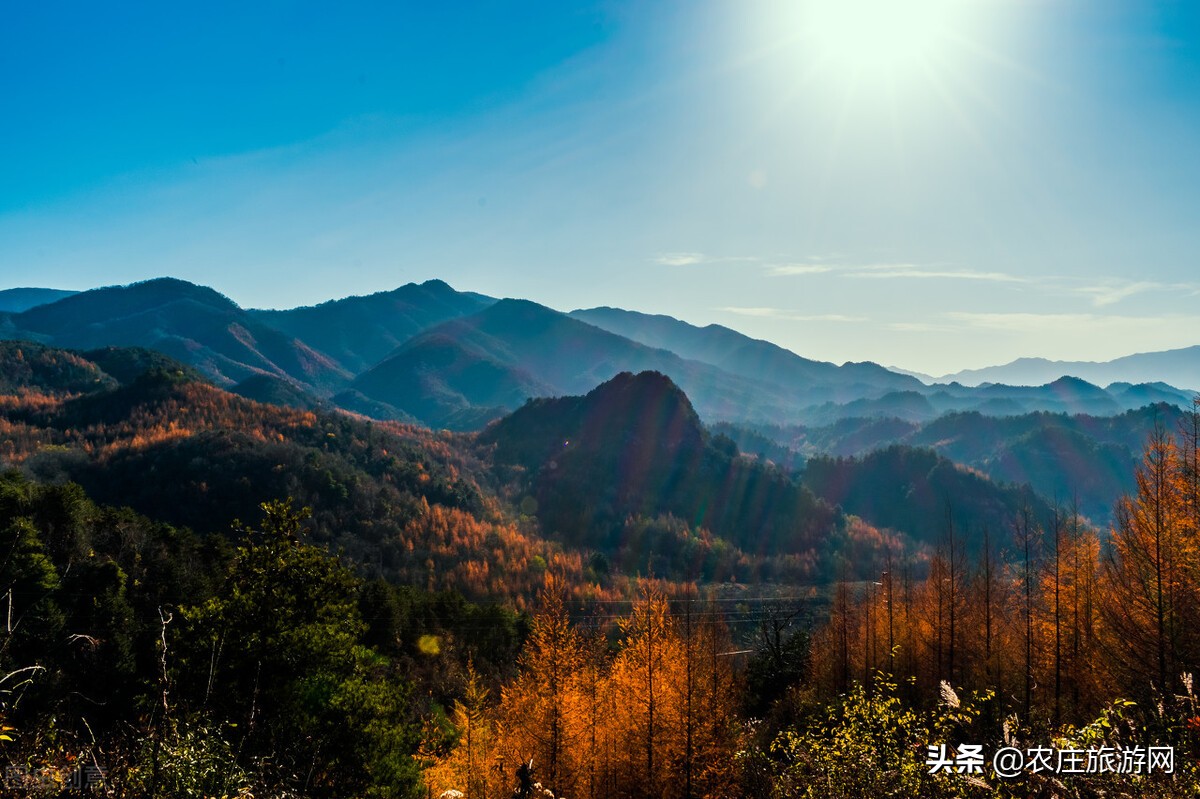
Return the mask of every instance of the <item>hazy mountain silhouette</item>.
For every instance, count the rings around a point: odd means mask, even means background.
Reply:
[[[120,287],[102,288],[84,292],[12,316],[5,338],[31,338],[65,348],[88,349],[109,346],[145,346],[194,366],[221,385],[231,385],[257,373],[271,374],[321,388],[346,382],[351,375],[326,356],[299,341],[252,318],[228,298],[211,289],[175,279],[162,278]]]
[[[348,371],[357,374],[373,366],[403,343],[421,331],[444,321],[478,312],[496,301],[483,295],[456,291],[442,280],[429,280],[421,284],[409,283],[394,290],[330,301],[318,305],[287,310],[253,310],[249,312],[254,318],[300,340],[335,359]]]
[[[859,457],[895,445],[926,448],[1002,483],[1030,484],[1040,496],[1069,506],[1077,498],[1084,514],[1101,523],[1110,518],[1114,503],[1120,495],[1134,490],[1133,476],[1147,438],[1159,423],[1169,431],[1177,430],[1184,411],[1176,404],[1159,403],[1112,415],[1100,416],[1046,412],[992,416],[973,411],[948,413],[928,421],[905,420],[893,417],[840,419],[821,426],[783,425],[722,426],[747,450],[777,461],[794,463],[803,456]]]
[[[1104,389],[1075,377],[1065,376],[1041,386],[1015,386],[992,384],[970,387],[955,383],[930,386],[918,391],[891,392],[876,398],[865,398],[842,403],[827,403],[806,408],[793,418],[806,425],[828,425],[840,419],[871,418],[896,418],[914,422],[930,421],[948,413],[976,412],[989,416],[1016,416],[1038,412],[1110,416],[1158,402],[1167,402],[1181,408],[1191,404],[1191,394],[1163,384],[1116,384]]]
[[[54,302],[77,293],[69,290],[65,290],[29,287],[0,290],[0,312],[19,313],[38,306]]]
[[[835,364],[807,359],[769,342],[752,338],[731,329],[713,323],[702,328],[664,315],[653,315],[607,307],[571,311],[571,316],[649,346],[669,350],[685,358],[710,364],[734,374],[781,386],[801,399],[811,402],[828,400],[845,402],[890,391],[919,389],[923,386],[918,379],[896,373],[870,362]]]
[[[469,429],[504,414],[530,397],[556,394],[554,387],[542,382],[518,366],[515,359],[499,356],[479,342],[489,343],[484,336],[462,337],[453,335],[451,331],[440,328],[419,336],[403,345],[390,357],[358,377],[352,388],[364,396],[402,410],[430,426]]]
[[[402,409],[430,424],[451,426],[449,420],[461,423],[474,408],[476,418],[496,417],[519,406],[528,397],[584,393],[621,371],[658,371],[668,375],[688,392],[705,418],[743,417],[776,418],[792,407],[781,389],[734,375],[707,364],[686,360],[669,351],[651,348],[527,300],[504,299],[471,316],[443,323],[411,339],[386,359],[354,380],[353,387],[367,396]]]
[[[190,365],[218,384],[261,398],[301,407],[327,400],[355,413],[455,429],[477,429],[532,397],[581,394],[621,372],[659,371],[682,387],[705,422],[829,425],[840,419],[866,417],[929,421],[949,412],[975,411],[991,415],[1018,415],[1034,411],[1107,415],[1158,401],[1190,406],[1191,395],[1164,383],[1115,382],[1106,390],[1081,378],[1058,375],[1042,386],[930,384],[870,363],[833,364],[812,360],[721,326],[697,327],[672,318],[607,308],[562,313],[522,299],[499,300],[455,289],[438,280],[286,311],[247,311],[213,289],[164,277],[132,285],[81,292],[18,312],[0,312],[0,339],[26,339],[78,350],[139,345]],[[1174,351],[1175,360],[1196,354],[1192,350]]]
[[[964,371],[938,378],[939,382],[954,381],[971,386],[989,382],[1019,385],[1038,385],[1064,375],[1072,375],[1099,385],[1108,385],[1114,383],[1164,383],[1190,391],[1200,390],[1200,345],[1171,350],[1135,354],[1103,362],[1075,361],[1055,361],[1039,358],[1021,358],[1004,365]]]

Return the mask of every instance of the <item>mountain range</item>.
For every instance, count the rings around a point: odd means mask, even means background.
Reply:
[[[1017,416],[1031,412],[1112,415],[1159,401],[1187,407],[1191,395],[1164,382],[1113,382],[1104,387],[1062,373],[1036,386],[951,382],[930,384],[869,362],[838,365],[812,360],[721,326],[698,327],[675,319],[612,308],[579,309],[566,314],[522,299],[499,299],[457,290],[437,280],[291,310],[246,310],[213,289],[170,278],[67,294],[46,290],[23,289],[0,293],[9,310],[0,312],[0,339],[29,340],[78,351],[110,346],[141,346],[157,350],[197,369],[218,385],[250,397],[306,408],[338,407],[361,415],[460,430],[476,430],[538,396],[579,395],[622,372],[658,371],[682,387],[705,423],[825,425],[852,418],[894,418],[921,424],[954,412],[977,412],[989,416]],[[1176,363],[1172,352],[1141,356],[1141,363]]]
[[[944,522],[943,496],[954,496],[954,521],[961,529],[1000,528],[1013,508],[1026,503],[1045,516],[1046,506],[1030,492],[968,473],[931,451],[904,450],[907,468],[882,469],[838,461],[863,489],[848,495],[845,480],[820,478],[817,466],[806,479],[742,452],[729,437],[706,429],[684,391],[661,372],[621,373],[581,395],[533,399],[478,433],[458,434],[387,422],[373,423],[328,407],[303,410],[252,401],[216,387],[193,369],[151,350],[125,347],[73,352],[29,342],[0,342],[0,460],[45,483],[77,482],[90,496],[202,533],[226,532],[235,519],[250,517],[264,498],[290,496],[314,509],[314,538],[341,549],[368,570],[400,581],[452,585],[481,594],[534,591],[548,562],[580,585],[630,579],[640,573],[671,579],[821,581],[848,568],[862,579],[871,576],[875,556],[884,550],[919,556],[937,543]],[[890,497],[920,497],[905,513]]]
[[[1004,365],[962,371],[939,378],[926,378],[926,382],[958,382],[968,386],[976,386],[988,383],[1002,383],[1027,386],[1039,385],[1065,375],[1073,376],[1099,385],[1122,384],[1168,384],[1190,390],[1200,390],[1200,345],[1157,352],[1135,354],[1104,362],[1078,361],[1058,361],[1039,358],[1021,358]]]

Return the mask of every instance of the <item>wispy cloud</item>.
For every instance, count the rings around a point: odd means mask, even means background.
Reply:
[[[787,316],[788,312],[778,308],[766,307],[725,306],[714,309],[720,311],[745,316],[763,318],[782,318]]]
[[[857,323],[869,321],[866,317],[840,314],[801,314],[780,308],[763,307],[726,306],[717,308],[714,310],[750,317],[783,319],[791,321],[818,322]]]
[[[853,323],[860,323],[869,321],[868,317],[840,314],[820,314],[816,315],[792,315],[788,318],[798,321],[832,322]]]
[[[1166,283],[1151,281],[1130,281],[1118,279],[1104,279],[1092,284],[1074,288],[1073,292],[1090,298],[1094,307],[1104,307],[1113,305],[1125,299],[1142,293],[1166,291],[1194,296],[1200,293],[1200,283]]]
[[[808,262],[767,266],[765,271],[768,276],[778,277],[830,273],[836,273],[841,277],[860,279],[933,279],[966,280],[1019,284],[1038,282],[1034,279],[1002,272],[947,268],[940,265],[925,265],[903,262],[891,263],[843,264],[828,263],[819,258],[809,258]]]
[[[963,268],[941,263],[887,262],[846,263],[842,256],[832,257],[811,255],[796,263],[777,263],[764,266],[764,274],[772,278],[825,274],[856,280],[905,280],[958,281],[1004,285],[1067,297],[1086,298],[1092,308],[1108,308],[1135,296],[1153,292],[1171,292],[1183,296],[1200,296],[1200,283],[1170,283],[1099,276],[1084,279],[1061,275],[1024,275],[1006,271]],[[935,326],[923,321],[887,326],[896,331],[946,330],[945,326]],[[1053,318],[1065,319],[1062,324],[1080,323],[1079,314],[1039,315],[1040,324],[1050,324]],[[991,314],[992,324],[1000,324],[1000,319],[1015,319],[1014,324],[1021,324],[1019,315]]]
[[[656,263],[667,266],[688,266],[706,263],[755,262],[761,260],[756,256],[718,256],[710,255],[700,252],[679,252],[660,253],[652,260]]]
[[[702,263],[707,260],[703,253],[693,252],[674,252],[661,254],[654,259],[656,263],[668,266],[687,266]]]
[[[948,312],[943,315],[948,319],[970,327],[1001,331],[1021,332],[1048,331],[1074,331],[1086,326],[1093,325],[1099,321],[1114,319],[1118,317],[1103,317],[1093,314],[1077,314],[1073,313],[1053,314],[1043,314],[1023,312]]]
[[[1001,272],[984,272],[972,270],[962,270],[924,267],[913,264],[880,264],[852,267],[842,270],[845,277],[868,279],[940,279],[981,281],[1003,283],[1031,283],[1034,279]]]
[[[834,271],[833,266],[818,264],[783,264],[768,267],[766,271],[768,275],[776,277],[826,273]]]
[[[1200,315],[1170,314],[1142,316],[1090,313],[1048,313],[1044,314],[1021,312],[946,312],[942,317],[971,328],[1018,334],[1053,334],[1078,337],[1110,337],[1129,333],[1149,331],[1196,329],[1200,324]]]

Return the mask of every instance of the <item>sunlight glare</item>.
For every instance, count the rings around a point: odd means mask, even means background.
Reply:
[[[873,73],[894,77],[896,73],[922,66],[937,58],[949,39],[951,18],[962,1],[946,0],[809,0],[802,5],[801,34],[807,45],[806,49],[826,68],[852,76]]]

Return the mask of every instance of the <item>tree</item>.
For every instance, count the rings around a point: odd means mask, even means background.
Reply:
[[[1024,627],[1024,654],[1023,673],[1024,679],[1023,702],[1023,711],[1026,721],[1030,718],[1032,707],[1034,680],[1034,629],[1037,562],[1037,545],[1041,537],[1041,530],[1033,520],[1032,510],[1026,505],[1020,511],[1014,523],[1014,532],[1016,543],[1021,559],[1019,566],[1022,598],[1022,616]]]
[[[263,503],[264,518],[260,529],[234,528],[247,539],[236,552],[220,593],[204,604],[185,609],[186,626],[177,678],[195,710],[240,730],[239,752],[242,763],[270,763],[275,781],[316,795],[410,791],[415,788],[414,731],[405,711],[406,688],[389,675],[386,660],[359,642],[365,630],[355,598],[358,582],[347,567],[321,549],[300,541],[307,509],[297,510],[289,500]]]
[[[1136,474],[1137,495],[1122,498],[1117,504],[1111,538],[1112,546],[1105,569],[1108,586],[1104,608],[1105,621],[1110,631],[1109,646],[1130,687],[1143,692],[1149,683],[1160,696],[1168,695],[1168,681],[1183,664],[1184,616],[1189,545],[1184,521],[1185,497],[1180,478],[1182,471],[1175,439],[1158,424],[1147,442],[1142,463]]]
[[[676,636],[675,623],[668,611],[668,605],[664,595],[647,586],[641,599],[634,604],[630,616],[619,622],[622,635],[621,649],[613,668],[613,680],[618,690],[629,702],[625,722],[627,726],[625,740],[631,764],[637,763],[641,789],[647,795],[657,795],[662,776],[666,769],[666,708],[668,695],[666,673],[669,664],[678,661],[672,651]]]
[[[557,793],[575,795],[576,774],[571,757],[577,739],[582,733],[582,721],[569,711],[574,707],[571,698],[579,689],[579,681],[585,661],[585,647],[581,636],[570,623],[565,608],[562,583],[549,575],[539,596],[541,609],[534,618],[529,637],[520,657],[521,674],[514,683],[503,690],[502,714],[509,739],[506,743],[512,757],[510,762],[522,762],[533,759],[545,784]]]
[[[425,780],[431,792],[439,795],[446,790],[461,790],[467,799],[486,799],[491,794],[492,774],[491,756],[496,744],[496,730],[487,708],[488,693],[472,663],[467,664],[462,700],[455,700],[451,719],[459,743],[452,753],[425,771]]]

